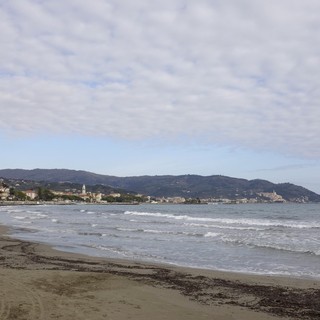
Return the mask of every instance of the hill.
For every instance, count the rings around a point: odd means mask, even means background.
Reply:
[[[35,190],[40,187],[51,190],[59,191],[64,192],[81,192],[83,184],[80,183],[64,182],[39,181],[23,179],[11,178],[7,178],[1,177],[2,182],[8,185],[13,187],[17,190],[22,191],[30,190],[31,189]],[[94,185],[87,185],[86,189],[87,192],[96,193],[108,194],[113,193],[128,194],[127,193],[135,194],[135,192],[131,192],[119,188],[115,188],[107,185],[96,184]]]
[[[265,180],[249,180],[217,175],[208,176],[192,175],[186,175],[174,176],[170,175],[154,176],[121,177],[102,175],[85,171],[70,170],[64,169],[36,169],[32,170],[14,169],[5,169],[0,171],[0,177],[7,178],[32,180],[35,181],[45,181],[48,183],[74,183],[79,184],[108,186],[117,189],[122,189],[134,192],[157,197],[211,198],[226,198],[231,199],[244,198],[251,198],[256,197],[257,193],[274,191],[288,201],[303,202],[320,202],[320,195],[313,192],[300,186],[288,183],[275,184]]]

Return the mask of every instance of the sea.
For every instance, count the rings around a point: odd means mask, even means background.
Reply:
[[[197,268],[237,272],[252,274],[277,275],[304,278],[320,278],[320,204],[287,204],[189,205],[150,204],[134,205],[53,205],[7,206],[0,207],[0,224],[10,226],[10,237],[47,244],[59,250],[84,254],[97,257],[118,258],[139,261],[163,263]]]

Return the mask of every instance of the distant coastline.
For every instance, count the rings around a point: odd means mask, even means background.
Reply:
[[[320,195],[305,188],[291,183],[273,183],[269,181],[259,179],[249,180],[219,175],[205,176],[187,174],[178,176],[145,176],[119,177],[96,174],[91,172],[61,169],[36,169],[32,170],[12,169],[0,170],[0,200],[24,200],[80,202],[101,203],[105,202],[118,203],[185,203],[189,204],[206,203],[223,203],[227,204],[250,203],[284,203],[288,202],[299,203],[311,203],[320,202]]]
[[[162,206],[171,205],[201,205],[241,205],[245,204],[250,205],[261,205],[266,204],[266,202],[246,203],[203,203],[205,202],[199,203],[169,203],[165,202],[161,203],[135,203],[129,202],[125,203],[121,202],[102,202],[98,203],[96,202],[92,203],[78,202],[52,201],[43,201],[39,202],[35,201],[0,201],[0,206],[29,206],[54,205],[69,206],[86,205],[90,206],[95,205],[104,205],[108,206],[113,205],[122,206],[131,205],[129,206],[136,205],[148,205],[152,206],[156,204],[157,205],[164,205]],[[282,204],[284,205],[299,204],[303,205],[308,203],[302,203],[286,202],[280,203],[272,202],[267,203],[270,204]]]

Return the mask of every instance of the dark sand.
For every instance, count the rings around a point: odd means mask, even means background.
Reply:
[[[190,319],[239,320],[308,319],[320,319],[320,281],[275,277],[269,277],[211,271],[107,259],[98,259],[85,256],[56,251],[45,245],[22,241],[5,236],[6,228],[0,227],[0,319],[34,320],[41,319],[58,319],[63,320],[72,319],[89,320],[108,319],[112,320],[129,319],[151,319],[186,320]]]

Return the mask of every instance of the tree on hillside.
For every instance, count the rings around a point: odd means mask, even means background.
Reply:
[[[52,201],[55,197],[54,192],[53,194],[50,190],[40,187],[37,190],[37,200],[48,201]]]
[[[24,201],[28,199],[27,195],[23,192],[18,190],[15,190],[14,194],[14,198],[15,200]]]

